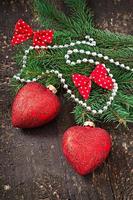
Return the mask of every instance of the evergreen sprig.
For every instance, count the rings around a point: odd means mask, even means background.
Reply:
[[[97,43],[97,47],[89,47],[82,44],[76,47],[77,48],[99,52],[100,52],[121,62],[132,67],[133,57],[133,36],[128,35],[124,35],[107,31],[100,30],[95,28],[92,21],[92,13],[87,8],[85,0],[64,0],[64,2],[69,9],[69,13],[66,14],[47,1],[39,0],[35,0],[35,9],[39,17],[41,24],[42,28],[54,29],[55,32],[53,44],[64,44],[69,43],[73,41],[83,39],[85,35],[89,34],[90,36],[94,37]],[[96,121],[113,122],[117,122],[126,125],[127,122],[133,122],[133,73],[130,72],[115,66],[114,65],[99,59],[101,63],[105,62],[105,63],[110,69],[119,86],[118,93],[109,109],[101,115],[94,116],[79,105],[75,105],[73,112],[75,116],[76,123],[82,124],[89,119]],[[74,66],[70,66],[66,65],[64,57],[66,53],[67,49],[60,49],[56,50],[52,49],[53,50],[42,51],[39,53],[35,52],[31,52],[28,58],[27,68],[23,72],[22,76],[27,79],[35,77],[40,74],[47,69],[56,69],[60,71],[64,76],[67,81],[67,83],[76,95],[81,99],[82,99],[78,93],[71,80],[71,75],[74,73],[79,73],[89,75],[95,66],[91,64],[82,64]],[[89,100],[87,100],[87,104],[92,106],[92,108],[96,109],[100,109],[105,103],[110,96],[110,92],[102,89],[93,84],[93,89],[90,96]],[[52,84],[59,88],[60,84],[58,79],[54,74],[47,75],[45,73],[40,82],[45,85]],[[21,46],[17,55],[17,63],[21,66],[22,58],[26,46]],[[14,80],[13,79],[13,84],[20,87],[23,86]],[[75,54],[72,59],[78,59],[79,55]],[[82,59],[82,54],[80,56]]]

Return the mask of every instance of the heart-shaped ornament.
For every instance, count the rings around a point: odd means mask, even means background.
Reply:
[[[60,109],[60,102],[57,96],[51,92],[48,88],[44,87],[42,84],[34,82],[30,83],[28,83],[21,88],[18,92],[14,100],[12,107],[12,123],[14,127],[23,128],[31,128],[40,126],[50,121],[56,117]]]
[[[102,163],[107,157],[110,151],[111,145],[111,139],[108,133],[108,132],[103,129],[99,128],[95,128],[87,126],[86,127],[80,126],[74,126],[70,128],[64,133],[63,140],[63,145],[62,143],[63,148],[63,152],[68,161],[72,166],[80,175],[84,175],[90,173],[100,165],[102,164]]]

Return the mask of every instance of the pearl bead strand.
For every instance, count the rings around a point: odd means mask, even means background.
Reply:
[[[37,76],[36,78],[25,80],[24,78],[20,78],[21,74],[26,66],[27,60],[28,55],[31,50],[38,49],[59,49],[71,47],[82,44],[90,46],[96,46],[96,42],[94,39],[87,35],[85,38],[87,40],[72,42],[70,44],[60,45],[56,45],[50,46],[50,45],[46,47],[42,46],[31,46],[26,50],[25,51],[25,55],[23,56],[22,67],[22,68],[18,74],[13,76],[15,79],[20,81],[21,82],[27,82],[27,83],[36,81],[40,79],[44,74],[44,72],[42,72],[42,74]],[[103,59],[112,63],[118,67],[128,70],[129,70],[132,72],[133,72],[133,68],[132,70],[130,67],[120,63],[118,61],[114,61],[114,59],[107,57],[109,56],[104,56],[103,54],[95,52],[87,51],[86,51],[83,49],[69,49],[65,55],[66,64],[73,66],[77,64],[84,63],[88,63],[88,62],[92,64],[100,64],[99,61],[95,61],[92,59],[83,58],[82,60],[79,59],[75,61],[76,62],[70,60],[70,55],[74,54],[72,53],[77,53],[95,56],[99,58],[103,58]],[[83,107],[87,108],[86,109],[94,114],[101,114],[108,109],[108,108],[111,104],[113,100],[116,95],[118,88],[118,84],[117,84],[115,79],[112,79],[114,86],[111,97],[110,96],[109,101],[107,101],[105,106],[97,111],[93,109],[89,106],[84,101],[80,100],[74,95],[70,89],[68,89],[68,84],[67,86],[66,81],[63,77],[63,75],[56,70],[46,70],[46,73],[53,73],[57,75],[67,92],[74,101],[79,104]],[[109,72],[109,76],[113,78],[113,76],[110,72],[110,69],[108,68],[105,69]]]
[[[100,63],[97,61],[92,60],[94,59],[90,59],[84,58],[80,60],[79,58],[76,62],[70,60],[70,55],[72,55],[74,53],[86,54],[87,56],[90,55],[100,58],[102,58],[107,61],[109,61],[109,62],[114,64],[115,66],[119,66],[119,67],[127,70],[133,72],[133,68],[132,70],[129,66],[125,66],[124,64],[119,63],[119,61],[114,61],[114,59],[107,57],[109,56],[104,56],[103,54],[95,52],[86,51],[82,49],[81,50],[75,49],[71,49],[73,50],[68,50],[66,56],[65,54],[66,63],[69,65],[73,66],[77,64],[83,63],[87,63],[88,62],[92,64],[96,64],[96,65]]]
[[[74,101],[79,104],[83,107],[84,107],[89,111],[93,113],[91,114],[101,114],[108,109],[108,108],[111,104],[113,100],[116,95],[118,89],[118,85],[115,80],[116,79],[111,79],[113,80],[114,88],[113,87],[111,98],[110,96],[109,101],[106,102],[105,106],[101,109],[97,110],[99,111],[94,110],[89,106],[88,106],[86,102],[81,100],[75,96],[69,88],[70,87],[66,84],[66,80],[62,77],[64,76],[56,70],[46,70],[46,73],[52,73],[56,74],[62,84],[64,89],[66,89],[67,92]],[[108,74],[111,75],[113,74]]]

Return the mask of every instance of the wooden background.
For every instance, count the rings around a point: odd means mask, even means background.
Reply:
[[[73,105],[65,100],[61,94],[60,98],[62,102],[62,111],[58,118],[49,124],[43,127],[25,131],[18,129],[12,127],[10,118],[12,97],[11,93],[10,82],[11,77],[15,74],[18,69],[13,60],[13,51],[9,45],[10,39],[13,33],[13,28],[15,23],[20,17],[27,21],[30,24],[32,24],[33,15],[32,10],[32,5],[31,1],[23,0],[19,1],[0,1],[0,43],[1,47],[0,52],[0,120],[1,124],[0,129],[0,200],[77,200],[133,200],[133,157],[133,141],[132,130],[133,126],[129,124],[129,130],[125,130],[122,126],[117,128],[112,124],[102,124],[101,126],[107,129],[111,133],[113,140],[113,145],[111,153],[108,160],[98,169],[93,173],[84,177],[77,175],[67,163],[62,154],[60,145],[63,133],[66,129],[74,124],[73,117],[71,113]],[[88,5],[94,12],[94,19],[96,26],[101,28],[128,34],[133,34],[133,0],[89,0]],[[57,1],[53,1],[60,9],[67,10],[64,7],[63,1],[59,0]]]

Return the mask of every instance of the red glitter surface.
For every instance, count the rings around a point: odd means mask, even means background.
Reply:
[[[80,126],[74,126],[70,128],[64,133],[63,139],[63,143],[62,145],[64,154],[68,161],[72,166],[79,174],[83,175],[87,174],[91,172],[101,164],[107,157],[110,151],[111,145],[111,139],[108,133],[108,132],[103,129],[99,128],[86,127]]]
[[[48,89],[41,84],[40,83],[32,82],[33,83],[28,83],[20,89],[15,98],[13,102],[12,109],[12,122],[13,126],[21,128],[31,128],[40,126],[47,123],[48,122],[55,118],[59,112],[60,108],[60,102],[57,96],[54,94]]]

